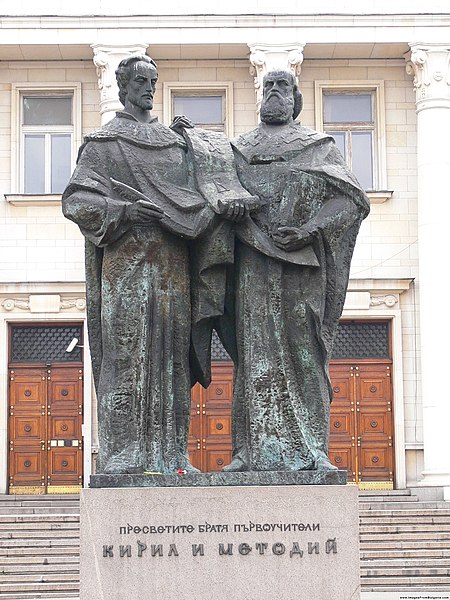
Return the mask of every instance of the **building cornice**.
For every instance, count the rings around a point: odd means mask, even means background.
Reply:
[[[79,15],[46,15],[0,16],[0,27],[25,29],[80,28],[93,29],[98,27],[105,28],[135,28],[169,26],[178,28],[191,27],[228,27],[237,28],[286,26],[313,27],[367,27],[380,26],[401,29],[412,27],[444,27],[450,25],[450,13],[409,14],[338,14],[334,13],[310,14],[299,13],[285,14],[270,13],[248,14],[241,13],[231,14],[163,14],[157,15],[153,14]]]

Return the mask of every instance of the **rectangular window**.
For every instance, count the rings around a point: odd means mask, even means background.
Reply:
[[[224,97],[221,95],[183,95],[173,94],[173,116],[183,115],[189,118],[194,124],[203,128],[218,131],[225,131]]]
[[[11,145],[12,150],[11,169],[12,195],[47,196],[56,200],[67,184],[74,166],[77,150],[81,142],[81,83],[37,83],[29,82],[22,84],[12,84],[11,130],[12,134]],[[38,202],[38,197],[32,200]]]
[[[223,132],[229,136],[233,136],[233,114],[232,110],[233,104],[232,98],[233,84],[229,82],[200,83],[179,82],[175,83],[164,83],[164,122],[169,126],[175,117],[183,115],[190,119],[196,126],[213,131]]]
[[[385,189],[386,178],[385,174],[384,121],[384,91],[383,82],[358,82],[351,83],[333,82],[316,82],[316,116],[318,128],[334,137],[335,141],[349,168],[357,178],[363,188],[367,191]]]
[[[73,96],[60,96],[22,95],[21,112],[21,144],[23,155],[22,174],[22,191],[27,194],[58,194],[62,193],[70,177],[72,165],[73,125],[72,108]]]
[[[375,126],[374,103],[373,93],[342,92],[326,91],[323,96],[323,130],[333,136],[349,168],[355,175],[364,189],[369,190],[374,189],[374,169],[373,150]]]

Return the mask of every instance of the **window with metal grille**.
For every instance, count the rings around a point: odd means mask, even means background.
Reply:
[[[59,362],[82,362],[82,325],[75,325],[31,326],[11,326],[10,363],[42,363],[49,364]],[[65,352],[69,345],[74,338],[77,338],[78,343],[71,352]]]
[[[389,337],[389,322],[348,322],[342,321],[339,325],[333,348],[332,359],[381,359],[390,358]]]

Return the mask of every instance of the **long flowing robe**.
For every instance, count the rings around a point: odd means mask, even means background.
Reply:
[[[119,113],[110,123],[88,137],[80,152],[77,167],[63,196],[63,209],[66,216],[78,224],[86,239],[86,270],[89,338],[98,402],[99,442],[98,473],[119,473],[149,471],[170,472],[188,465],[187,442],[189,423],[191,377],[189,365],[191,314],[189,256],[188,240],[198,237],[214,220],[214,212],[201,194],[196,191],[184,139],[156,121],[141,123],[125,113]],[[113,187],[111,177],[145,194],[165,212],[165,218],[142,225],[133,224],[127,219],[126,208],[134,198],[126,198]]]
[[[239,180],[249,192],[260,197],[263,206],[241,225],[236,227],[235,272],[234,276],[237,359],[233,399],[233,467],[245,470],[298,470],[314,468],[327,457],[329,430],[329,409],[332,393],[328,372],[328,366],[332,343],[343,307],[354,245],[361,221],[369,212],[368,200],[355,178],[347,169],[331,137],[292,123],[285,127],[263,125],[233,142]],[[271,235],[281,226],[305,227],[316,232],[313,243],[302,250],[280,256],[274,253]],[[259,230],[258,244],[253,243],[247,232]],[[317,261],[311,260],[311,248]]]

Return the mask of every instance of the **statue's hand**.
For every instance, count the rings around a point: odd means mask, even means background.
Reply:
[[[231,221],[238,222],[242,221],[248,214],[248,208],[243,200],[237,199],[225,203],[221,203],[220,207],[221,211],[221,215],[226,219]]]
[[[142,223],[146,223],[155,220],[161,220],[164,216],[164,212],[160,208],[153,204],[143,200],[139,200],[126,206],[126,213],[128,220],[135,224]]]
[[[285,226],[279,228],[272,236],[275,245],[288,252],[300,249],[312,242],[315,236],[313,232],[311,232],[304,228],[290,227]]]
[[[184,134],[183,133],[183,129],[188,128],[194,128],[194,123],[184,115],[179,115],[174,117],[172,123],[169,127],[174,131],[180,135]]]

